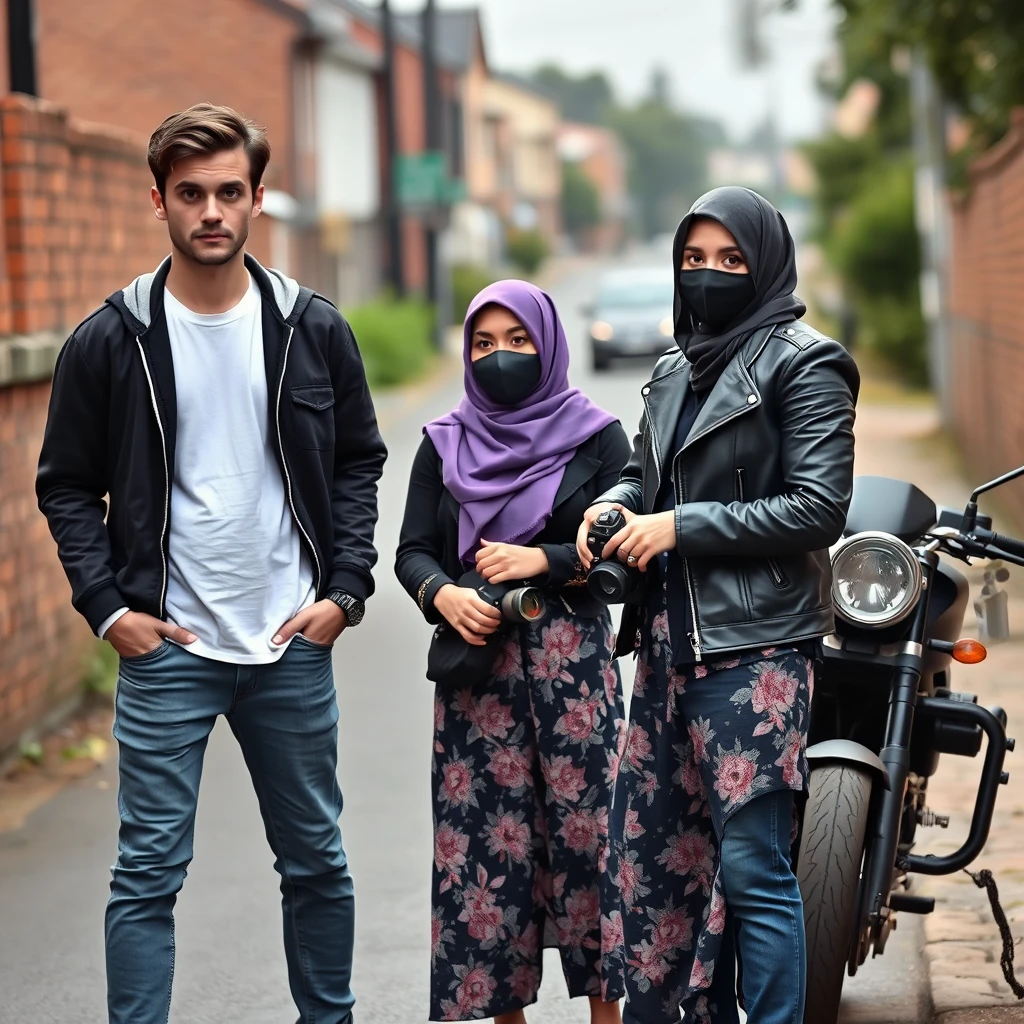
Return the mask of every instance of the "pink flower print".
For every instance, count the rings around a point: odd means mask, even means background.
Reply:
[[[494,775],[495,781],[498,785],[514,791],[531,784],[533,780],[530,762],[522,750],[512,747],[499,747],[491,752],[487,770]]]
[[[708,669],[706,664],[702,664],[694,666],[694,675],[695,679],[702,679],[706,677],[708,673]]]
[[[600,900],[596,888],[585,890],[575,890],[565,901],[565,908],[570,920],[572,933],[576,936],[584,937],[592,931],[598,930],[600,918]]]
[[[678,825],[679,831],[669,837],[666,847],[656,858],[656,862],[663,865],[667,871],[684,876],[695,874],[708,878],[713,868],[714,850],[707,836],[696,829],[691,829],[685,832],[681,831],[683,825]]]
[[[723,933],[725,927],[726,913],[726,906],[723,894],[716,883],[712,893],[709,916],[705,928],[710,934],[719,935]]]
[[[508,981],[513,998],[525,1004],[531,1004],[536,998],[540,982],[539,972],[533,964],[521,964],[513,970]]]
[[[474,1013],[486,1007],[490,1001],[497,987],[497,981],[491,976],[492,967],[483,965],[472,967],[464,976],[456,991],[456,998],[459,1008],[466,1013]]]
[[[755,736],[768,734],[775,728],[781,730],[785,729],[785,715],[792,707],[796,697],[798,686],[797,676],[787,672],[778,663],[763,663],[757,667],[758,674],[753,688],[751,700],[753,710],[758,714],[767,714],[767,720],[759,723],[753,732]]]
[[[688,730],[693,749],[693,760],[697,764],[708,760],[707,746],[711,743],[717,733],[711,728],[709,720],[700,717],[694,722],[689,722]]]
[[[650,882],[650,877],[644,874],[643,866],[637,862],[638,852],[632,849],[620,857],[618,878],[616,883],[622,895],[623,903],[628,907],[633,907],[637,900],[649,895],[651,891],[645,883]]]
[[[668,671],[667,683],[666,722],[670,722],[672,717],[672,712],[677,701],[684,693],[687,680],[685,676],[674,669]]]
[[[557,619],[549,626],[542,629],[542,644],[546,650],[558,653],[564,662],[578,662],[583,641],[583,635],[581,629],[571,621],[564,619]]]
[[[580,793],[586,786],[584,766],[574,766],[572,758],[566,755],[560,755],[548,760],[542,759],[542,772],[549,789],[556,799],[564,803],[574,803],[578,801]]]
[[[671,903],[662,910],[652,913],[654,923],[652,927],[652,942],[655,949],[663,955],[671,956],[681,950],[687,950],[692,947],[693,927],[693,920],[686,912],[684,908],[675,908]]]
[[[466,855],[469,844],[469,836],[446,823],[436,825],[434,841],[434,856],[436,868],[440,872],[446,872],[447,876],[441,883],[441,891],[445,892],[460,880],[461,869],[466,863]]]
[[[651,631],[652,638],[656,641],[663,641],[668,640],[669,636],[668,615],[667,611],[663,611],[654,618]]]
[[[442,770],[442,798],[450,805],[460,806],[467,803],[476,804],[473,794],[473,779],[469,763],[464,760],[453,760],[446,764]]]
[[[733,751],[724,751],[719,745],[719,752],[715,760],[715,788],[720,798],[733,805],[743,802],[760,786],[755,787],[758,755],[758,750],[742,751],[738,737]]]
[[[509,636],[501,646],[496,658],[493,670],[493,674],[497,680],[503,681],[523,676],[522,652],[517,631]]]
[[[633,688],[633,698],[642,696],[646,689],[647,681],[653,673],[653,667],[648,664],[643,655],[637,659]]]
[[[504,740],[514,725],[511,707],[502,704],[497,694],[486,694],[478,699],[470,698],[463,712],[466,718],[479,732],[482,736]]]
[[[783,769],[783,780],[786,786],[793,789],[802,789],[803,783],[803,775],[801,771],[800,760],[804,740],[802,735],[796,728],[791,728],[787,733],[783,745],[782,752],[779,757],[774,763]]]
[[[487,871],[481,866],[477,867],[477,884],[471,884],[466,887],[463,907],[458,920],[467,923],[470,937],[489,945],[504,936],[504,913],[496,904],[495,890],[503,885],[505,876],[500,876],[488,882]]]
[[[592,853],[596,851],[600,833],[600,826],[598,818],[594,811],[583,809],[572,809],[565,815],[558,833],[569,849],[577,853],[587,852]]]
[[[605,955],[614,954],[621,949],[624,942],[623,920],[620,911],[613,911],[609,914],[601,916],[601,947]]]
[[[596,731],[601,704],[600,698],[591,697],[587,699],[569,699],[565,702],[567,710],[557,721],[554,728],[555,733],[566,736],[570,740],[577,743],[588,743]]]
[[[434,726],[435,732],[440,732],[444,729],[446,709],[443,701],[435,697],[434,704]]]
[[[695,959],[693,965],[689,981],[689,987],[692,989],[705,989],[709,987],[711,983],[710,979],[707,974],[704,964],[699,959]]]
[[[636,956],[627,960],[638,978],[647,983],[641,987],[641,991],[647,991],[649,987],[658,987],[662,985],[670,969],[670,965],[668,961],[653,943],[644,940],[639,944],[631,947]]]
[[[606,700],[609,705],[614,705],[619,690],[620,682],[620,678],[618,669],[614,661],[609,661],[604,664],[602,671],[602,678]]]
[[[646,831],[639,821],[639,812],[631,808],[626,810],[624,828],[624,837],[628,840],[634,840],[644,835]]]
[[[634,721],[628,728],[624,757],[627,764],[639,772],[644,761],[653,760],[652,749],[648,732],[641,726]]]
[[[500,863],[504,863],[507,856],[512,863],[524,863],[530,848],[531,835],[529,827],[525,822],[523,813],[500,813],[500,808],[498,815],[487,813],[488,826],[484,830],[490,854],[498,857]]]
[[[682,782],[687,794],[696,799],[694,803],[704,803],[707,799],[707,792],[702,772],[693,762],[688,760],[682,766]]]

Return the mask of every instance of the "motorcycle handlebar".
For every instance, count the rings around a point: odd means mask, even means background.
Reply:
[[[1014,538],[999,534],[992,531],[980,528],[975,528],[974,535],[987,546],[991,545],[1001,551],[1017,558],[1024,558],[1024,543]]]

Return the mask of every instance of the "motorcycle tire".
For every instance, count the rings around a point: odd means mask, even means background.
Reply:
[[[809,795],[805,808],[797,871],[804,907],[807,959],[807,981],[804,1024],[836,1024],[849,953],[858,930],[857,897],[872,788],[872,776],[865,771],[844,764],[832,764],[815,768],[811,773]]]

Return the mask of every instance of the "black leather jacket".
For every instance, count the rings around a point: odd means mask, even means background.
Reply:
[[[618,482],[598,500],[618,502],[636,513],[652,514],[661,481],[675,456],[677,550],[683,561],[696,629],[690,639],[698,660],[712,653],[794,642],[831,633],[834,627],[828,547],[841,537],[852,492],[854,449],[853,422],[860,375],[853,360],[839,344],[798,321],[757,332],[728,365],[705,402],[681,452],[669,451],[688,383],[690,365],[679,352],[661,357],[652,381],[643,388],[645,408],[631,458]],[[636,648],[644,615],[642,605],[626,606],[616,652],[620,656]]]

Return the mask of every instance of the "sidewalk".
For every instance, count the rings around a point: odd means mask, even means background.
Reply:
[[[1019,1003],[1004,980],[1000,966],[1001,942],[985,893],[963,873],[952,876],[916,879],[916,891],[936,897],[936,911],[924,919],[925,951],[937,1024],[998,1024],[1024,1020],[1024,1003]],[[918,396],[904,396],[869,382],[858,411],[856,472],[910,479],[940,504],[963,507],[972,487],[984,481],[969,478],[952,445],[943,437],[934,405]],[[979,666],[955,666],[953,688],[977,694],[981,705],[1002,705],[1009,718],[1008,735],[1024,739],[1024,571],[1012,568],[1009,582],[1011,641],[990,648],[987,660]],[[971,870],[989,869],[994,873],[1005,913],[1020,950],[1024,934],[1024,773],[1018,757],[1007,755],[1010,783],[1001,789],[989,842]],[[918,852],[940,854],[957,849],[968,830],[981,763],[981,755],[971,761],[946,755],[929,786],[929,805],[934,811],[951,815],[949,829],[921,829]],[[1013,534],[1021,530],[1008,522],[998,525],[998,501],[982,500],[983,510],[996,513],[997,529]],[[981,586],[981,570],[977,565],[967,570],[973,600]],[[976,635],[973,608],[969,605],[963,634]],[[1016,962],[1024,979],[1024,954]]]

